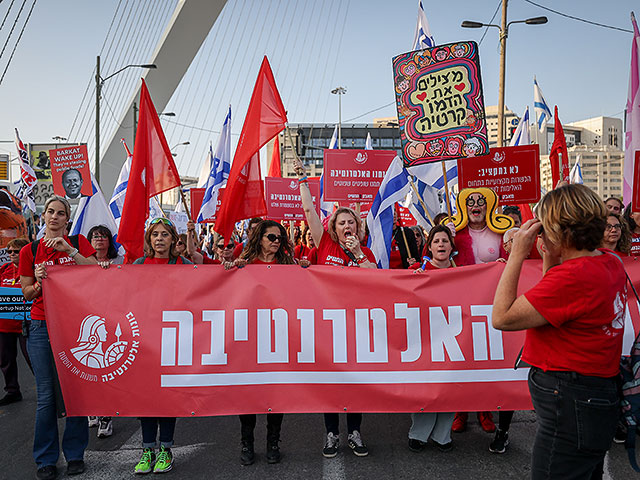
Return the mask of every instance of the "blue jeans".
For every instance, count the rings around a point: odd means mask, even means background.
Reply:
[[[27,347],[36,379],[37,405],[33,453],[38,468],[57,464],[60,452],[55,394],[55,368],[45,320],[32,320],[30,326]],[[62,449],[67,462],[74,460],[82,460],[88,443],[88,426],[87,417],[67,417],[62,442]]]
[[[528,383],[533,404],[536,414],[538,426],[532,454],[532,480],[545,479],[595,479],[602,478],[602,469],[605,455],[612,443],[619,416],[619,399],[616,379],[580,375],[574,372],[545,372],[533,366],[530,371]]]
[[[159,439],[160,445],[170,449],[173,443],[176,421],[176,417],[142,417],[140,418],[143,443],[143,448],[155,448],[157,435],[159,430]]]

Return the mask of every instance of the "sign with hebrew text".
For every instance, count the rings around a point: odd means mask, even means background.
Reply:
[[[402,144],[403,157],[405,166],[413,166],[436,161],[487,155],[489,151],[477,42],[454,43],[402,54],[393,59],[393,66],[397,108]]]

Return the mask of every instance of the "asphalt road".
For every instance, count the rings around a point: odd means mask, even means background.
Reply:
[[[533,412],[516,412],[510,431],[510,446],[504,455],[491,454],[487,449],[494,436],[482,431],[473,415],[466,433],[454,434],[454,450],[444,453],[431,446],[421,453],[413,453],[407,449],[407,434],[410,423],[409,414],[365,414],[361,432],[370,452],[369,457],[359,458],[353,455],[346,445],[346,435],[341,435],[341,451],[335,459],[324,459],[321,454],[324,438],[323,416],[317,414],[286,415],[283,422],[281,449],[283,456],[281,464],[269,465],[265,461],[266,426],[264,417],[259,417],[256,433],[256,460],[255,465],[244,467],[239,464],[240,442],[238,417],[178,418],[174,448],[175,466],[163,477],[177,479],[210,479],[229,480],[252,479],[306,480],[379,479],[476,479],[480,480],[511,479],[525,479],[529,477],[530,454],[536,427]],[[35,465],[32,458],[32,440],[36,405],[34,380],[21,358],[20,373],[24,401],[0,408],[0,479],[15,480],[35,478]],[[134,479],[133,468],[141,453],[141,436],[138,420],[129,418],[114,419],[114,435],[106,439],[96,439],[96,429],[91,429],[90,443],[84,459],[88,470],[76,480],[121,479]],[[636,475],[630,467],[623,446],[614,444],[605,461],[605,479],[628,480]],[[61,457],[57,467],[64,473],[65,462]],[[62,472],[58,478],[68,478]],[[340,427],[345,429],[345,418]]]

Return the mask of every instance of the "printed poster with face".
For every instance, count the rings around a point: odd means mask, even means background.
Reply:
[[[49,156],[51,163],[51,170],[54,193],[70,200],[93,196],[93,192],[91,180],[91,175],[88,162],[88,154],[86,145],[80,145],[49,150]]]
[[[448,44],[403,54],[393,58],[394,81],[404,163],[408,167],[437,161],[486,155],[489,151],[477,42],[468,41]]]

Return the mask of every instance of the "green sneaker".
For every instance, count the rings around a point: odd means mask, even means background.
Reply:
[[[134,469],[134,474],[146,474],[151,472],[153,468],[153,464],[155,460],[155,454],[153,448],[145,448],[143,451],[142,457]]]
[[[161,446],[157,458],[153,472],[156,473],[163,473],[167,472],[171,470],[173,465],[173,458],[171,450],[172,449]]]

